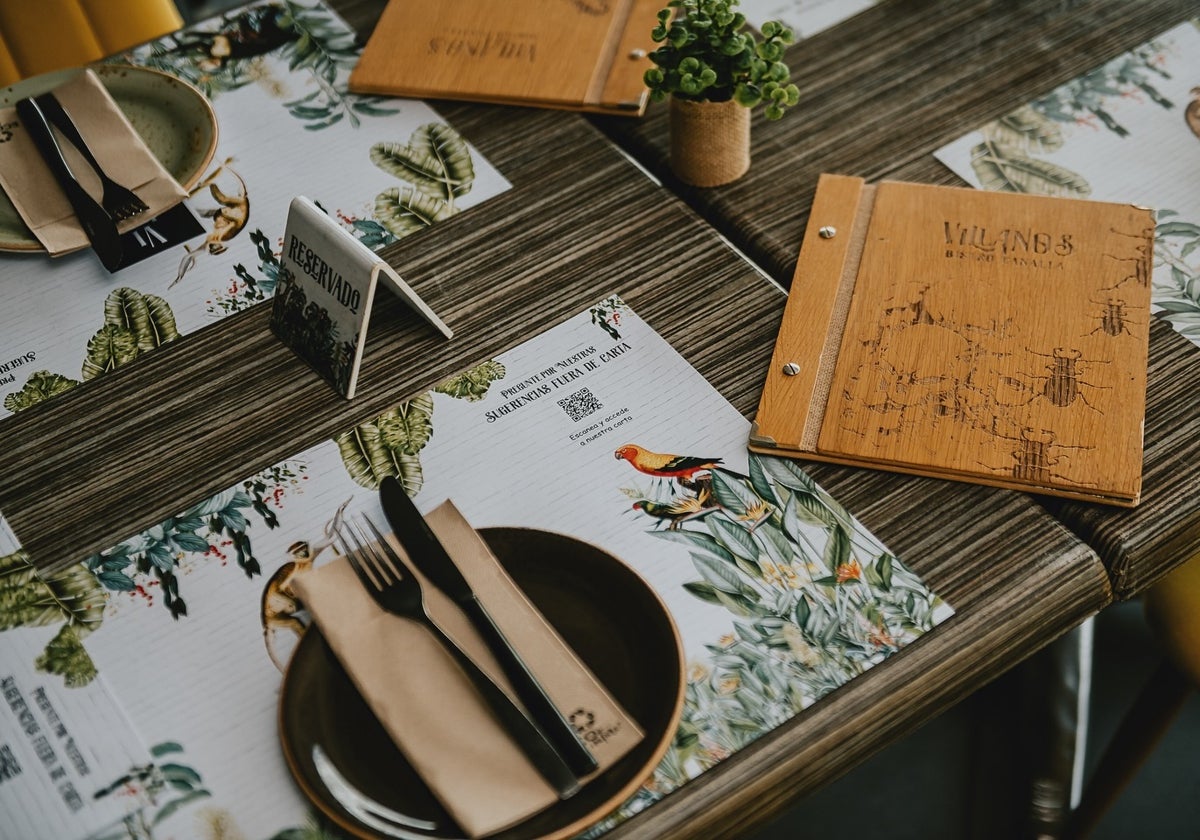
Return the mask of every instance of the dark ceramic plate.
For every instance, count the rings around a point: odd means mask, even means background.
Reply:
[[[492,528],[480,532],[508,573],[646,733],[646,737],[625,757],[583,787],[573,798],[557,803],[520,824],[490,836],[489,840],[546,840],[573,836],[617,807],[647,779],[664,754],[677,728],[684,694],[683,656],[676,627],[658,595],[629,567],[594,546],[566,536],[530,529]],[[320,633],[314,627],[304,635],[285,673],[280,702],[280,730],[285,759],[304,794],[330,819],[358,838],[457,838],[462,834],[393,744],[352,685]]]

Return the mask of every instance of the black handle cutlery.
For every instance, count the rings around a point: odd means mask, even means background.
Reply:
[[[549,697],[541,684],[496,624],[398,481],[389,475],[379,484],[382,506],[389,523],[415,566],[460,607],[483,637],[530,714],[577,776],[583,776],[597,768],[597,762],[574,728]]]
[[[100,179],[102,187],[101,203],[110,216],[119,221],[133,217],[149,209],[146,203],[131,190],[113,180],[103,169],[72,119],[55,94],[47,93],[34,98],[44,115],[79,151]]]
[[[16,102],[16,110],[23,124],[71,205],[82,228],[104,267],[111,272],[116,270],[121,262],[122,248],[115,222],[98,202],[93,199],[78,182],[62,152],[43,112],[34,99],[24,99]]]

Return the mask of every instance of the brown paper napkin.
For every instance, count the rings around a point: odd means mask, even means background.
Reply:
[[[558,801],[555,793],[496,722],[463,673],[425,627],[379,609],[343,558],[298,576],[295,588],[352,680],[402,752],[458,824],[471,838],[489,835],[519,822]],[[593,729],[607,736],[589,745],[602,772],[633,748],[644,734],[522,593],[454,505],[448,500],[425,518],[497,623],[559,707],[568,713],[581,708],[594,714]],[[422,579],[427,609],[436,622],[459,643],[486,672],[507,688],[501,669],[463,613],[433,585]]]
[[[150,220],[187,197],[187,193],[153,155],[91,69],[86,70],[54,90],[102,167],[114,181],[133,190],[150,208],[133,218],[118,222],[118,230],[123,233]],[[60,187],[27,132],[21,129],[15,107],[0,109],[0,125],[18,124],[9,141],[0,144],[0,184],[28,227],[52,257],[89,247],[89,243]],[[70,142],[54,129],[55,136],[74,174],[86,191],[99,201],[102,194],[98,177]]]

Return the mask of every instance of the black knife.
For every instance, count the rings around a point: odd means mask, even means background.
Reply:
[[[121,265],[122,247],[115,222],[97,201],[92,198],[79,183],[62,153],[45,116],[35,101],[31,99],[22,99],[16,103],[17,113],[42,157],[69,201],[81,226],[101,262],[110,273],[114,271]]]
[[[575,729],[547,695],[545,690],[495,623],[397,479],[388,475],[379,484],[382,508],[396,536],[417,568],[460,607],[481,634],[512,684],[519,698],[574,773],[580,777],[595,770],[598,763]]]

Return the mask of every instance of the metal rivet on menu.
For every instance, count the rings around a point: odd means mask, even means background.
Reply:
[[[640,59],[645,58],[647,54],[645,50],[640,48],[632,50],[628,56],[632,59]]]
[[[800,366],[792,361],[783,365],[783,373],[788,376],[792,376],[797,375],[800,371]]]
[[[821,227],[818,232],[821,238],[830,239],[834,237],[837,232],[835,227],[827,225]]]

